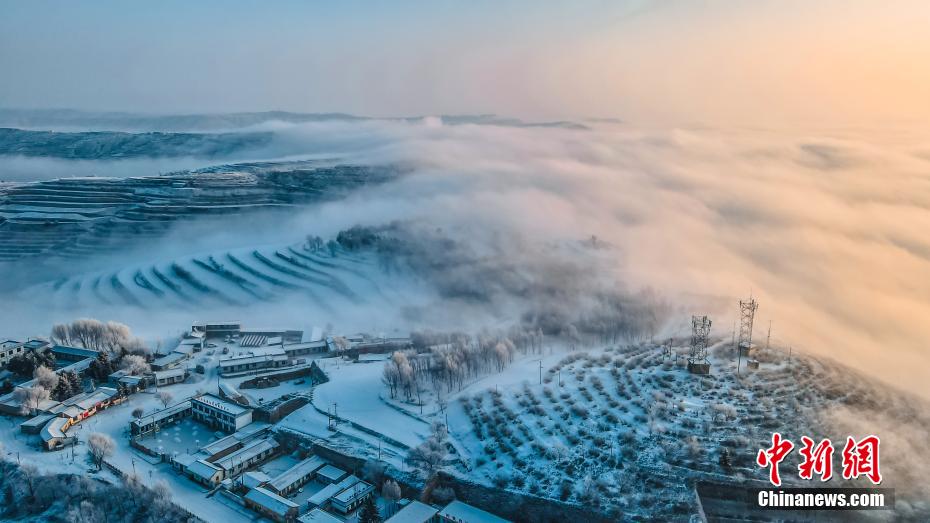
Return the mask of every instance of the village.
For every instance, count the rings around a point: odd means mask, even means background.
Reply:
[[[56,326],[50,337],[3,341],[0,350],[0,411],[9,423],[5,459],[86,467],[89,473],[117,478],[130,476],[169,484],[175,503],[193,516],[207,520],[321,523],[390,521],[396,523],[492,523],[508,521],[457,499],[426,503],[401,471],[407,470],[406,455],[411,447],[371,428],[341,419],[335,409],[323,411],[312,403],[315,387],[331,379],[325,369],[335,365],[365,365],[367,361],[383,360],[395,351],[410,347],[410,338],[360,335],[340,336],[319,329],[250,329],[235,321],[195,323],[166,350],[150,351],[119,326],[81,319],[70,325]]]

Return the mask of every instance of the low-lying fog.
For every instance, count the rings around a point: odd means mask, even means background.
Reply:
[[[538,283],[545,279],[548,299],[557,299],[561,285],[570,296],[618,282],[631,297],[652,289],[665,303],[661,335],[686,335],[687,314],[711,314],[717,336],[728,338],[737,315],[737,300],[752,293],[760,302],[754,338],[762,342],[771,319],[774,343],[836,358],[890,382],[928,396],[930,317],[930,150],[925,135],[915,130],[871,131],[856,129],[813,130],[807,133],[751,129],[644,129],[622,124],[585,122],[589,129],[444,124],[438,117],[414,122],[378,121],[261,125],[275,132],[272,154],[336,154],[347,162],[394,163],[415,166],[415,171],[391,183],[358,191],[345,200],[319,205],[288,217],[251,225],[252,235],[236,234],[234,220],[215,232],[225,246],[268,243],[272,231],[274,241],[299,240],[308,233],[327,237],[356,224],[377,226],[400,221],[415,230],[432,231],[468,245],[468,265],[481,269],[460,274],[477,278],[476,285],[499,285],[495,297],[505,296],[509,288],[494,278],[481,282],[482,271],[501,273],[521,269]],[[146,248],[146,259],[201,252],[210,231],[185,236],[183,228],[167,242]],[[150,333],[159,313],[126,313],[122,319],[141,331]],[[22,313],[0,319],[3,328],[22,330]],[[47,332],[48,316],[28,319],[39,335]],[[157,326],[168,334],[178,331],[177,312],[166,312],[173,323]],[[101,268],[129,262],[116,254],[94,264]],[[268,314],[268,305],[256,305],[241,318]],[[165,170],[140,161],[139,175]],[[564,247],[593,238],[597,249]],[[318,318],[312,323],[347,322],[344,318]],[[74,316],[95,316],[95,310],[75,310]]]

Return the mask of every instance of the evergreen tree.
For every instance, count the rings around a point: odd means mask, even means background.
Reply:
[[[373,496],[369,496],[363,504],[359,513],[358,522],[361,523],[380,523],[382,519],[377,506],[376,505]]]
[[[82,392],[83,390],[82,382],[80,376],[74,371],[69,371],[64,374],[63,378],[69,382],[73,394],[77,394]]]
[[[56,387],[52,392],[52,397],[58,401],[62,401],[69,398],[75,394],[71,387],[71,382],[64,377],[60,377],[60,378]]]
[[[723,448],[720,454],[719,461],[722,468],[729,473],[732,468],[732,466],[729,449]]]
[[[88,374],[98,381],[104,381],[115,371],[115,367],[112,361],[110,360],[109,355],[106,351],[100,351],[96,360],[92,362],[88,368]]]

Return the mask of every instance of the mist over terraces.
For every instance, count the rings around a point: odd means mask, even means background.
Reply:
[[[337,197],[364,185],[384,182],[397,176],[400,171],[392,167],[373,167],[346,165],[334,165],[330,162],[299,161],[226,165],[156,176],[121,178],[70,178],[31,183],[7,185],[0,190],[0,261],[6,262],[91,255],[126,246],[131,243],[161,236],[173,222],[197,217],[219,217],[255,211],[290,207]]]

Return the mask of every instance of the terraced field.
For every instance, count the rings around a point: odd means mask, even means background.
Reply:
[[[198,217],[219,217],[261,210],[286,208],[338,197],[367,184],[381,183],[398,175],[397,169],[367,167],[304,161],[226,165],[159,176],[128,178],[72,178],[12,185],[0,188],[0,262],[59,258],[64,259],[85,256],[117,249],[164,234],[173,222]]]
[[[314,249],[304,243],[280,247],[248,248],[160,261],[102,272],[68,277],[29,288],[24,293],[48,296],[50,302],[90,308],[103,305],[150,309],[222,306],[238,307],[257,302],[272,302],[297,295],[318,310],[329,311],[354,305],[377,303],[391,305],[401,302],[403,279],[398,277],[385,278],[379,267],[375,253],[349,253],[339,248],[335,251]]]

